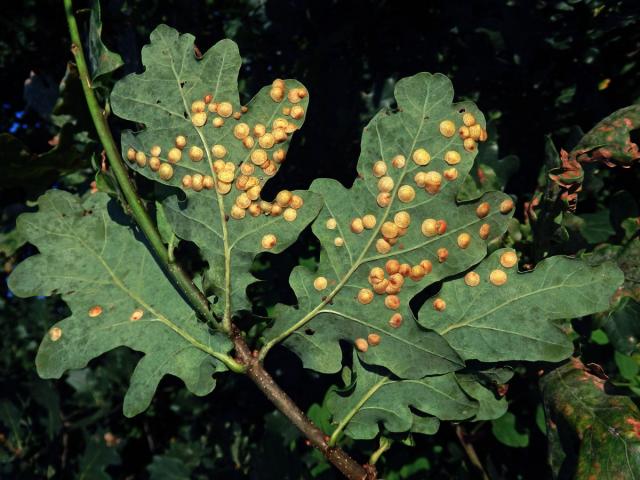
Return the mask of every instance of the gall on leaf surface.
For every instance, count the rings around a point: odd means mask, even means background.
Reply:
[[[322,195],[325,205],[311,227],[323,246],[318,271],[312,272],[303,267],[296,267],[289,278],[298,300],[297,308],[280,305],[276,310],[274,327],[266,333],[267,340],[282,341],[303,360],[305,367],[327,373],[339,371],[341,364],[340,341],[352,344],[373,334],[380,338],[376,345],[361,345],[358,355],[366,364],[383,366],[402,378],[416,378],[455,371],[463,367],[462,360],[441,336],[417,325],[409,307],[409,301],[427,286],[463,271],[483,259],[487,251],[487,243],[505,232],[514,208],[500,210],[500,205],[511,200],[502,192],[490,192],[471,202],[458,204],[456,198],[464,180],[472,166],[478,148],[465,149],[464,141],[458,130],[471,113],[477,129],[485,129],[484,115],[471,102],[453,103],[453,88],[448,78],[440,74],[421,73],[398,81],[395,90],[398,112],[382,111],[374,117],[364,130],[358,167],[359,177],[348,190],[334,180],[323,179],[315,180],[309,190]],[[386,293],[373,295],[371,303],[361,304],[357,298],[361,289],[374,289],[369,279],[373,268],[384,268],[390,259],[413,267],[425,262],[430,273],[415,278],[405,277],[401,289],[391,301]],[[379,239],[393,231],[388,222],[394,223],[399,212],[407,212],[411,220],[388,251],[381,250]],[[354,219],[367,220],[374,217],[375,227],[351,230]],[[314,279],[319,276],[326,277],[329,286],[321,291],[314,289]],[[387,189],[392,184],[389,201],[379,206],[380,187]],[[395,313],[402,316],[401,326],[389,325]],[[424,220],[430,220],[427,236],[423,232]],[[487,207],[481,216],[476,212],[482,203]],[[409,186],[416,195],[402,196]],[[438,233],[432,234],[432,228],[439,220],[447,223],[437,223]],[[394,301],[399,300],[398,308],[390,309]]]
[[[145,161],[131,161],[131,168],[148,178],[163,184],[182,189],[187,198],[173,194],[164,201],[165,214],[177,235],[198,245],[209,264],[207,283],[219,299],[213,307],[218,315],[228,317],[240,310],[250,310],[245,288],[256,280],[249,272],[252,260],[260,252],[279,253],[296,240],[302,230],[316,217],[321,205],[318,195],[305,191],[291,192],[303,201],[279,204],[280,214],[268,214],[269,207],[263,203],[258,191],[277,171],[286,154],[293,133],[302,126],[309,100],[308,92],[300,82],[288,79],[265,87],[245,106],[240,105],[237,76],[242,62],[236,44],[230,40],[219,41],[199,59],[194,55],[194,36],[182,34],[165,25],[160,25],[151,33],[150,43],[142,49],[143,73],[129,75],[116,84],[110,97],[114,114],[145,125],[139,132],[124,132],[122,136],[123,155],[126,159],[130,149],[144,154]],[[244,181],[242,168],[254,168],[250,183],[258,188],[251,192],[240,183]],[[152,169],[151,157],[156,157],[163,167],[172,170],[171,178],[161,178],[162,170]],[[200,190],[195,175],[209,176],[214,183]],[[177,149],[176,137],[184,137],[186,144]],[[200,149],[194,157],[190,156],[191,146]],[[221,161],[226,162],[227,171],[218,170]],[[244,195],[250,196],[251,204],[247,206]],[[276,90],[275,85],[282,85],[282,91]]]
[[[532,272],[518,273],[516,252],[510,249],[499,249],[463,277],[445,282],[437,297],[448,303],[444,312],[433,309],[432,299],[425,302],[418,315],[420,324],[439,332],[463,359],[490,362],[522,360],[537,361],[561,361],[573,353],[573,345],[566,333],[552,321],[582,316],[606,310],[610,307],[610,299],[623,279],[622,272],[610,262],[593,267],[581,260],[558,256],[542,260]],[[477,278],[478,284],[474,286],[469,285],[471,277]],[[496,285],[496,279],[503,281],[502,285]]]
[[[126,224],[127,220],[107,194],[97,193],[83,200],[69,193],[53,189],[38,199],[38,212],[22,214],[18,220],[18,229],[28,242],[37,247],[40,252],[19,264],[9,278],[9,286],[16,295],[23,297],[60,294],[71,310],[71,315],[52,326],[40,345],[36,360],[39,375],[44,378],[59,378],[66,370],[84,368],[90,360],[121,346],[126,346],[143,354],[132,375],[123,408],[125,415],[133,416],[147,408],[162,377],[169,374],[180,378],[191,392],[197,395],[209,394],[215,386],[214,373],[226,370],[224,364],[215,357],[230,351],[233,345],[224,335],[210,332],[171,284],[145,245]]]

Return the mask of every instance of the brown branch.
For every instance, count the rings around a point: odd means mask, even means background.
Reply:
[[[283,390],[276,384],[274,380],[258,360],[257,356],[253,355],[238,329],[233,326],[233,337],[236,353],[236,360],[247,367],[245,373],[277,408],[283,414],[304,434],[310,443],[316,448],[346,477],[351,480],[373,480],[377,478],[375,467],[368,465],[362,466],[358,463],[339,447],[331,447],[327,444],[329,437],[316,426],[312,422]]]
[[[466,436],[466,432],[460,423],[459,425],[455,426],[455,432],[471,463],[481,472],[483,480],[491,480],[487,473],[482,464],[472,444],[467,440]]]

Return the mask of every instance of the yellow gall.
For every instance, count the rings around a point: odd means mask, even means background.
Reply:
[[[210,104],[213,99],[213,96],[210,94],[206,94],[203,99],[206,105]]]
[[[103,310],[103,308],[101,306],[97,305],[95,305],[88,310],[88,316],[93,318],[98,316],[102,314]]]
[[[433,303],[433,306],[435,310],[440,311],[444,311],[446,307],[446,303],[443,299],[439,298],[436,298]]]
[[[408,212],[404,211],[399,211],[401,212],[397,212],[394,216],[394,223],[399,227],[404,229],[408,227],[410,225],[411,219],[410,215]]]
[[[58,341],[61,337],[62,336],[62,332],[61,328],[57,327],[54,327],[49,330],[49,338],[54,342]]]
[[[443,247],[444,248],[439,248],[436,253],[438,258],[439,263],[444,263],[448,258],[449,253],[447,249]]]
[[[277,118],[273,121],[272,126],[273,130],[278,129],[282,129],[286,128],[288,124],[287,120],[281,117]]]
[[[143,316],[144,314],[144,310],[140,308],[136,309],[135,309],[130,316],[130,321],[136,321],[140,320]]]
[[[476,272],[472,271],[470,271],[465,275],[464,280],[465,284],[471,287],[474,287],[480,284],[480,277]]]
[[[404,276],[400,273],[398,268],[398,272],[390,275],[389,280],[390,284],[394,286],[395,287],[401,288],[403,286],[405,279],[404,281]]]
[[[447,223],[446,221],[441,219],[442,220],[437,220],[436,225],[436,231],[438,235],[442,235],[446,232],[447,228]]]
[[[364,288],[359,291],[357,296],[358,302],[365,305],[371,303],[374,297],[374,294],[370,289]]]
[[[440,133],[444,136],[448,138],[452,137],[455,134],[456,130],[455,124],[450,120],[445,120],[440,123],[439,127]]]
[[[448,181],[452,181],[458,178],[458,171],[454,166],[450,168],[443,171],[443,175]]]
[[[294,209],[289,207],[285,209],[283,213],[283,217],[286,221],[291,222],[293,222],[297,217],[297,211]]]
[[[384,176],[387,172],[387,167],[384,161],[380,160],[374,163],[373,168],[373,175],[379,178]]]
[[[249,149],[253,148],[254,144],[254,139],[251,137],[247,137],[243,139],[242,142],[245,147],[245,148]]]
[[[362,219],[358,217],[359,218],[355,218],[351,221],[350,228],[353,233],[357,234],[361,233],[364,229],[364,227]]]
[[[247,113],[248,111],[248,107],[246,106],[241,106],[240,111],[243,113]]]
[[[514,202],[510,199],[506,199],[501,202],[500,207],[499,206],[501,214],[506,214],[512,211],[514,207]]]
[[[392,275],[398,273],[400,268],[400,264],[398,260],[394,259],[389,259],[385,264],[385,271],[390,275]],[[384,276],[384,271],[383,274]]]
[[[171,165],[166,163],[163,163],[158,170],[158,175],[159,173],[160,178],[166,181],[170,180],[173,176],[173,169]]]
[[[288,116],[289,115],[290,115],[291,108],[289,107],[283,107],[282,112],[283,114]]]
[[[432,237],[436,235],[437,235],[437,221],[434,219],[429,218],[431,219],[426,219],[422,222],[421,229],[422,233],[427,237]]]
[[[271,206],[270,215],[275,217],[281,215],[283,210],[280,206],[276,204],[272,204]]]
[[[485,142],[488,138],[488,134],[486,130],[484,129],[482,129],[479,139],[480,142]]]
[[[179,162],[181,160],[182,154],[181,149],[174,147],[169,150],[169,151],[167,155],[167,159],[170,163],[174,164]]]
[[[473,138],[467,138],[463,141],[463,145],[464,149],[470,152],[475,151],[476,147],[476,142]]]
[[[255,170],[255,168],[253,164],[244,162],[246,163],[242,163],[240,167],[240,171],[242,175],[249,176],[253,174]]]
[[[191,105],[191,109],[192,113],[195,113],[204,112],[206,108],[206,105],[204,101],[200,100],[195,100]]]
[[[246,193],[250,200],[254,201],[256,200],[260,197],[261,189],[261,188],[258,184],[247,189]]]
[[[377,195],[377,204],[382,208],[384,208],[388,206],[391,202],[391,194],[387,192],[382,192]]]
[[[400,301],[398,296],[396,295],[388,295],[385,299],[384,303],[386,307],[393,310],[397,310],[400,306]]]
[[[183,187],[183,188],[188,189],[192,187],[192,176],[190,175],[184,175],[181,182]]]
[[[254,126],[253,131],[253,135],[258,138],[259,138],[266,134],[266,127],[264,124],[258,123]]]
[[[414,180],[417,186],[421,188],[425,187],[427,177],[426,172],[418,171],[414,177]]]
[[[391,248],[391,244],[384,239],[380,238],[376,242],[375,246],[378,253],[384,254],[389,252]]]
[[[234,204],[231,208],[231,217],[235,219],[240,219],[244,218],[246,214],[246,210]]]
[[[209,190],[213,189],[213,188],[215,184],[213,177],[209,175],[205,175],[203,179],[203,186],[204,188]],[[225,192],[223,193],[227,193],[229,192]]]
[[[212,102],[207,105],[207,109],[210,113],[214,113],[217,111],[218,105],[216,102]]]
[[[234,178],[234,173],[230,171],[226,170],[221,170],[217,175],[218,180],[219,180],[224,183],[229,183],[233,182]]]
[[[394,180],[389,176],[384,176],[378,180],[377,186],[379,191],[382,192],[390,192],[393,190],[394,186]]]
[[[286,132],[283,128],[278,128],[273,130],[273,135],[276,143],[281,143],[287,140],[288,136]]]
[[[201,127],[207,123],[207,114],[203,112],[199,112],[192,115],[191,120],[193,125],[197,127]]]
[[[272,87],[278,87],[284,89],[285,87],[285,82],[283,79],[277,78],[272,83]]]
[[[295,104],[296,103],[300,102],[302,98],[306,97],[307,92],[304,89],[300,88],[294,88],[289,91],[287,97],[290,102]]]
[[[271,249],[275,247],[277,242],[276,236],[272,234],[267,234],[262,237],[261,244],[262,248],[267,249]]]
[[[281,102],[284,98],[284,93],[285,93],[283,88],[279,86],[273,86],[270,91],[269,94],[271,98],[274,102]]]
[[[293,119],[299,119],[303,117],[304,115],[304,109],[302,106],[296,105],[291,108],[290,115]]]
[[[273,135],[270,133],[265,133],[263,136],[259,137],[258,144],[259,142],[260,147],[265,148],[263,149],[268,149],[273,147],[275,143],[275,139]]]
[[[482,225],[479,230],[479,235],[482,239],[486,240],[489,236],[490,232],[490,225],[486,223]]]
[[[384,222],[381,228],[381,232],[384,237],[388,239],[390,238],[394,238],[398,236],[398,227],[395,223],[387,221],[388,222]]]
[[[432,263],[430,260],[424,259],[420,262],[420,266],[424,269],[426,275],[432,272]]]
[[[262,211],[260,207],[260,203],[258,202],[252,202],[248,208],[247,211],[250,215],[254,217],[259,217],[257,216],[261,215]]]
[[[381,338],[379,334],[372,333],[367,336],[367,342],[372,346],[376,346],[380,344],[381,340]]]
[[[344,239],[341,237],[335,237],[334,240],[334,245],[337,247],[342,247],[344,244]]]
[[[235,138],[239,140],[243,140],[244,139],[248,136],[250,132],[250,128],[248,124],[244,123],[238,123],[234,128],[233,133]]]
[[[414,200],[416,194],[414,188],[409,185],[402,185],[398,190],[397,194],[400,201],[404,203],[408,203]]]
[[[461,233],[457,238],[457,243],[460,249],[465,249],[470,245],[471,239],[470,235],[467,233]]]
[[[473,114],[469,112],[467,112],[463,114],[462,120],[464,124],[466,127],[470,127],[476,124],[476,120]]]
[[[218,104],[217,111],[218,115],[225,118],[230,117],[233,112],[233,108],[230,102],[222,102]]]
[[[138,166],[142,168],[146,166],[147,160],[146,155],[142,152],[137,152],[135,156],[135,161]]]
[[[260,166],[264,164],[268,159],[268,156],[266,151],[261,149],[257,149],[252,152],[251,153],[250,157],[252,162],[256,165]]]
[[[160,146],[156,145],[155,145],[151,147],[150,151],[150,155],[153,156],[159,157],[162,151]]]
[[[174,143],[177,148],[182,149],[186,146],[187,142],[186,136],[180,135],[176,137]]]
[[[357,338],[354,342],[355,347],[358,351],[363,352],[363,353],[367,351],[369,347],[367,341],[363,338]]]
[[[442,182],[442,177],[439,172],[434,171],[426,172],[425,181],[425,189],[428,193],[432,194],[436,194],[440,189]]]
[[[482,127],[478,124],[476,124],[469,127],[469,132],[470,136],[473,140],[478,141],[480,138],[482,134]]]
[[[286,151],[283,149],[277,149],[272,155],[274,162],[279,163],[281,163],[285,160],[286,156]]]
[[[384,279],[385,272],[382,268],[378,267],[373,267],[370,271],[369,275],[369,279],[370,283],[374,284],[379,282]]]
[[[218,117],[217,117],[212,120],[212,124],[215,128],[219,128],[223,126],[224,125],[224,121],[222,118]]]
[[[246,193],[241,193],[237,198],[236,196],[235,204],[240,208],[245,209],[249,207],[251,203],[251,201]]]
[[[461,156],[459,152],[452,150],[445,152],[444,160],[450,165],[454,165],[458,164],[461,160]]]
[[[397,155],[393,157],[392,161],[392,165],[396,168],[402,168],[404,167],[406,163],[406,159],[404,155]]]
[[[199,147],[195,146],[191,146],[189,150],[189,156],[192,161],[197,162],[202,160],[204,155],[204,154],[203,150]]]
[[[266,214],[270,214],[272,213],[272,209],[273,207],[271,203],[263,200],[261,200],[260,203],[260,207],[262,211]]]
[[[231,189],[232,185],[230,183],[226,183],[218,181],[216,184],[216,190],[221,194],[225,195],[229,193]],[[206,177],[204,181],[203,179],[203,185],[206,189]]]
[[[314,281],[313,284],[314,288],[318,291],[321,291],[327,288],[328,283],[326,278],[322,276],[318,276]]]
[[[159,158],[157,157],[151,157],[149,160],[149,166],[152,171],[158,171],[161,165],[161,162]]]
[[[373,229],[375,226],[377,221],[375,216],[371,214],[367,214],[362,217],[362,219],[363,225],[365,229]]]
[[[223,160],[219,159],[213,162],[213,169],[215,173],[218,173],[224,170],[226,166],[226,164]]]
[[[411,267],[411,270],[409,274],[409,278],[410,278],[414,281],[418,281],[422,279],[426,274],[425,269],[420,265],[415,265]]]
[[[275,163],[266,162],[262,167],[264,173],[268,176],[274,176],[277,171],[277,167]]]
[[[204,179],[203,175],[199,174],[194,174],[192,177],[192,185],[191,185],[194,191],[198,192],[202,190],[204,186],[203,181],[205,180]]]
[[[212,153],[215,158],[220,159],[224,158],[227,153],[227,149],[222,145],[218,144],[214,144],[211,148]]]
[[[294,194],[293,194],[289,203],[290,207],[295,209],[299,209],[304,205],[304,201],[302,197],[298,195]]]
[[[422,166],[426,165],[430,162],[431,158],[429,152],[422,148],[418,148],[420,149],[415,150],[412,156],[412,160],[418,165]]]
[[[398,273],[405,277],[409,276],[411,271],[411,267],[408,263],[404,263],[400,265],[400,267]]]
[[[373,283],[371,278],[369,283],[372,283],[374,292],[379,295],[385,294],[387,289],[389,285],[389,281],[388,280],[383,278],[384,279],[378,280],[377,279],[377,283]]]
[[[391,327],[394,328],[398,328],[402,325],[403,319],[402,320],[402,315],[398,313],[394,313],[391,317],[388,322]]]
[[[335,219],[336,218],[329,218],[326,222],[326,228],[332,230],[333,230],[337,227],[337,223]]]
[[[515,252],[511,251],[506,251],[501,255],[500,259],[500,263],[503,267],[508,268],[510,268],[516,265],[518,261],[518,258]]]
[[[292,198],[292,194],[290,191],[286,190],[282,190],[276,195],[275,202],[283,208],[288,206]]]
[[[484,218],[489,214],[490,210],[490,204],[487,202],[481,202],[476,209],[476,214],[478,218]]]
[[[463,139],[468,138],[470,134],[469,131],[469,127],[465,126],[461,126],[458,131],[459,136]]]
[[[494,269],[490,274],[490,275],[489,279],[492,284],[496,286],[500,286],[505,284],[507,280],[507,275],[505,271],[498,269]]]
[[[135,161],[136,157],[136,153],[137,153],[135,149],[130,147],[127,151],[127,159],[131,162]]]

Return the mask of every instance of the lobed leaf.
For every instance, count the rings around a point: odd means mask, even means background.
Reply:
[[[621,271],[609,262],[593,268],[583,261],[564,257],[551,257],[541,262],[534,271],[523,273],[517,272],[517,256],[512,249],[501,249],[492,254],[464,277],[445,282],[437,297],[447,304],[442,312],[435,309],[433,299],[425,303],[419,314],[419,322],[424,326],[433,329],[442,335],[462,358],[487,362],[521,360],[543,361],[557,361],[567,358],[573,351],[573,345],[565,333],[551,321],[571,318],[607,310],[610,304],[610,298],[623,280]]]
[[[73,313],[52,327],[41,343],[36,360],[38,372],[42,378],[59,378],[66,370],[83,368],[93,358],[121,346],[126,346],[144,354],[133,372],[123,408],[128,417],[146,410],[162,376],[169,374],[179,377],[193,394],[204,395],[212,391],[215,385],[212,374],[227,369],[218,358],[232,348],[231,342],[221,334],[209,332],[207,327],[196,319],[195,314],[166,277],[145,245],[136,238],[116,206],[106,194],[97,193],[82,201],[67,192],[52,190],[38,199],[39,210],[35,213],[25,213],[18,218],[18,229],[28,242],[36,246],[40,253],[21,262],[9,277],[9,286],[15,294],[22,297],[60,294]]]
[[[427,286],[463,271],[481,260],[487,253],[487,242],[503,234],[513,211],[513,202],[502,192],[489,192],[473,202],[458,204],[456,198],[476,154],[476,147],[465,149],[463,135],[457,134],[466,113],[474,116],[477,129],[484,130],[484,117],[471,102],[452,103],[453,89],[445,75],[422,73],[399,81],[395,88],[398,112],[384,111],[378,114],[364,130],[358,167],[359,177],[349,190],[333,180],[321,179],[314,181],[310,189],[323,197],[324,206],[313,225],[313,231],[323,246],[317,273],[298,266],[289,279],[299,301],[296,307],[279,306],[275,314],[275,325],[267,334],[267,340],[278,341],[286,338],[285,345],[298,354],[306,367],[322,372],[336,372],[341,366],[340,341],[361,343],[372,334],[379,337],[379,343],[358,353],[365,363],[387,367],[393,374],[406,378],[420,378],[426,375],[451,372],[462,368],[463,362],[441,337],[415,323],[408,302]],[[389,259],[412,266],[428,263],[430,271],[412,280],[406,277],[399,293],[400,306],[395,310],[384,306],[390,295],[376,294],[368,305],[360,303],[357,296],[362,289],[372,289],[369,279],[373,268],[384,268]],[[385,250],[380,227],[392,225],[399,211],[410,216],[411,222],[393,246]],[[388,205],[379,205],[380,179],[373,170],[381,165],[384,161],[387,176],[393,183]],[[446,232],[425,236],[421,226],[426,219],[446,220]],[[367,214],[376,219],[374,229],[353,230],[352,221],[359,222]],[[416,176],[428,173],[436,179],[423,188]],[[412,156],[423,148],[431,155],[428,163]],[[396,312],[402,316],[402,325],[389,324],[390,320]],[[327,288],[313,288],[317,278],[322,286],[326,278]],[[446,137],[440,130],[444,124],[451,128]],[[482,204],[485,209],[480,215],[477,208]]]
[[[284,80],[283,98],[274,97],[274,86],[266,86],[245,106],[240,105],[237,79],[241,61],[236,44],[229,40],[221,40],[198,60],[194,53],[194,36],[179,33],[166,25],[160,25],[151,33],[151,43],[143,48],[142,59],[145,69],[143,73],[126,77],[117,83],[111,95],[112,110],[120,117],[144,124],[145,128],[137,133],[125,132],[121,138],[124,157],[132,149],[140,158],[130,158],[132,168],[154,181],[182,189],[187,199],[172,195],[164,203],[166,216],[178,237],[197,243],[209,263],[208,282],[215,286],[214,292],[218,298],[215,308],[218,314],[230,317],[235,311],[251,309],[245,292],[247,286],[256,280],[248,273],[252,260],[258,252],[279,253],[296,240],[303,228],[316,216],[320,206],[320,199],[313,192],[293,191],[302,204],[300,208],[292,203],[277,206],[256,196],[249,207],[239,208],[239,197],[250,192],[240,184],[251,176],[258,192],[277,171],[286,154],[291,136],[303,123],[309,98],[305,88],[295,80]],[[209,186],[201,189],[193,183],[197,175],[211,179]],[[205,108],[203,126],[193,110],[201,101]],[[163,179],[153,162],[171,171],[171,177]],[[230,181],[219,167],[226,162],[233,174]],[[186,146],[176,148],[176,139],[180,136],[186,137]],[[201,159],[190,154],[192,146],[200,149]],[[257,124],[264,127],[263,135],[253,134]],[[253,168],[253,174],[242,175],[241,168]],[[251,133],[247,136],[239,135],[244,125]],[[182,158],[169,160],[172,150]],[[285,134],[272,144],[270,137]],[[263,156],[268,157],[267,163],[257,165]],[[296,92],[305,92],[303,97],[291,96]],[[230,111],[220,110],[224,102]],[[286,124],[283,130],[275,127]]]

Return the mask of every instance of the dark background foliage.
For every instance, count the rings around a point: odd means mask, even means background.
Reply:
[[[518,200],[518,217],[537,186],[545,158],[545,136],[551,134],[557,147],[572,148],[577,127],[585,131],[611,112],[639,100],[640,6],[635,0],[421,1],[176,0],[102,1],[104,42],[126,62],[116,76],[140,70],[139,52],[157,23],[166,23],[183,32],[192,32],[201,51],[225,36],[237,41],[244,59],[240,87],[247,98],[276,77],[300,79],[309,89],[311,102],[304,130],[295,136],[289,160],[267,190],[306,188],[315,177],[334,177],[347,186],[353,181],[362,127],[379,107],[391,105],[393,81],[420,71],[441,72],[452,78],[458,98],[472,99],[485,112],[502,156],[513,154],[520,158],[520,167],[505,189]],[[212,395],[202,399],[189,395],[176,380],[165,379],[149,411],[130,420],[121,415],[121,404],[136,353],[119,349],[56,382],[38,380],[33,363],[38,344],[48,326],[65,314],[65,307],[54,299],[17,300],[3,282],[0,303],[0,472],[2,478],[72,478],[84,471],[87,478],[119,478],[336,478],[334,471],[301,439],[244,378],[224,378]],[[3,4],[0,44],[0,129],[19,138],[33,153],[47,152],[59,126],[50,114],[70,57],[68,35],[61,1],[27,0]],[[491,422],[463,425],[486,470],[496,479],[549,478],[544,421],[537,384],[539,365],[519,365],[507,396],[517,427]],[[456,437],[454,426],[444,424],[437,436],[398,440],[379,465],[383,478],[480,478]],[[19,259],[34,252],[28,245],[14,253],[9,246],[14,219],[44,188],[55,186],[86,192],[93,177],[87,155],[67,176],[2,182],[0,257],[6,274]],[[321,403],[325,391],[338,379],[304,371],[295,356],[278,349],[266,365],[285,389],[322,426],[327,419]],[[256,265],[256,274],[282,288],[251,288],[263,314],[277,301],[292,300],[286,281],[291,267],[301,262],[313,262],[317,249],[309,233],[276,260],[266,259]],[[637,167],[634,172],[610,171],[581,196],[577,214],[588,214],[611,208],[618,192],[625,189],[627,206],[639,200]],[[600,362],[611,376],[626,368],[627,380],[636,363],[614,358],[613,349],[595,335],[597,318],[576,324],[576,345],[589,360]],[[92,137],[79,94],[69,96],[65,108]],[[362,462],[378,446],[373,441],[346,444]],[[573,253],[592,244],[564,244],[559,250]],[[115,132],[127,125],[113,120]],[[188,244],[178,253],[188,258]]]

